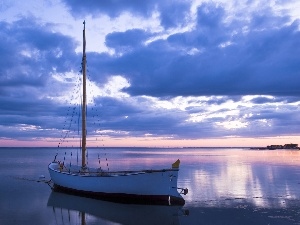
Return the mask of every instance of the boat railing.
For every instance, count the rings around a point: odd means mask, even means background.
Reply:
[[[166,172],[170,171],[170,172],[174,171],[178,171],[178,169],[169,169],[153,170],[149,170],[131,171],[105,171],[101,170],[97,171],[87,171],[75,170],[71,170],[67,168],[62,169],[64,170],[57,170],[58,172],[65,173],[72,175],[91,176],[122,176],[135,175],[149,173]]]
[[[135,175],[148,173],[167,172],[179,171],[179,168],[161,169],[155,169],[139,170],[135,170],[115,171],[109,171],[98,168],[87,168],[83,169],[79,166],[71,165],[73,166],[66,165],[61,163],[57,163],[57,167],[52,167],[52,169],[58,172],[64,173],[72,175],[91,176],[122,176]]]

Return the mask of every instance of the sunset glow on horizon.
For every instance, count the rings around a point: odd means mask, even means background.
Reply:
[[[116,139],[106,138],[101,141],[97,141],[94,139],[88,139],[88,147],[97,147],[101,148],[110,147],[142,147],[165,148],[171,148],[198,147],[202,148],[209,147],[247,147],[265,147],[269,145],[281,145],[293,143],[298,143],[297,140],[299,140],[300,136],[290,136],[288,137],[280,137],[256,139],[254,138],[234,138],[212,139],[185,140],[174,140],[154,139],[156,140],[150,138],[146,139],[142,138],[128,138]],[[55,139],[39,140],[29,140],[25,141],[15,140],[1,140],[1,144],[0,147],[58,147],[59,140],[54,138]],[[79,147],[80,145],[79,141],[75,141],[73,142],[69,142],[61,147]]]

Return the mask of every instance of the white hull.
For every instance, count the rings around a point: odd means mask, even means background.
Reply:
[[[177,204],[184,205],[184,200],[177,190],[177,183],[178,169],[153,170],[137,171],[109,172],[97,172],[97,170],[86,172],[79,172],[81,167],[73,168],[65,168],[61,170],[57,162],[51,162],[48,167],[50,175],[56,189],[75,194],[102,199],[117,201],[157,204]]]

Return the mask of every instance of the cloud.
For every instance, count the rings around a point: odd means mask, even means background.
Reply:
[[[58,72],[65,72],[74,69],[73,59],[77,57],[74,51],[76,44],[72,39],[61,34],[52,32],[51,24],[41,25],[37,24],[35,18],[28,18],[11,23],[1,22],[0,27],[1,31],[0,35],[2,40],[0,44],[1,54],[0,70],[1,88],[0,94],[1,114],[1,124],[8,127],[21,126],[20,131],[25,131],[27,127],[41,127],[44,129],[55,129],[58,124],[53,124],[52,117],[56,117],[60,113],[57,106],[50,99],[52,94],[51,91],[58,91],[62,86],[53,79],[52,74]],[[5,136],[9,136],[9,129],[5,128],[0,133]],[[20,133],[11,131],[11,135],[20,137]],[[38,137],[41,131],[38,131],[34,134]]]
[[[186,96],[191,95],[238,95],[253,94],[292,95],[298,96],[297,80],[299,80],[299,57],[296,57],[300,51],[299,47],[299,24],[297,20],[294,23],[278,28],[263,30],[252,30],[246,33],[239,33],[231,36],[228,34],[233,32],[235,27],[223,27],[221,26],[214,31],[216,34],[208,32],[206,33],[199,31],[198,29],[180,34],[175,34],[171,36],[166,40],[158,40],[146,46],[121,57],[114,63],[120,63],[122,69],[123,61],[128,65],[135,65],[123,73],[131,82],[131,86],[126,90],[133,95],[149,95],[160,96],[167,95],[171,96],[180,95]],[[198,54],[189,54],[190,49],[198,49]],[[138,65],[142,65],[149,70],[145,71],[142,70]],[[221,32],[229,28],[232,28],[231,32]],[[222,47],[225,42],[231,43],[228,46]],[[223,10],[216,11],[223,14]],[[222,17],[215,16],[218,20]],[[290,80],[296,81],[291,83]]]
[[[96,58],[104,71],[109,68],[109,73],[120,74],[127,78],[131,84],[126,90],[131,95],[168,96],[229,95],[253,95],[257,94],[283,96],[298,96],[299,92],[296,84],[299,79],[299,59],[298,55],[300,51],[299,38],[299,21],[295,20],[292,24],[288,22],[292,19],[287,15],[278,15],[271,7],[264,7],[260,10],[251,12],[247,20],[237,17],[228,21],[228,12],[223,4],[209,3],[204,3],[198,6],[196,16],[196,23],[193,29],[172,34],[166,39],[159,38],[153,41],[151,39],[159,34],[139,29],[128,30],[123,32],[114,32],[106,36],[106,45],[113,50],[119,57]],[[150,0],[149,5],[142,6],[131,0],[128,6],[123,7],[112,4],[108,4],[101,8],[102,3],[92,6],[96,10],[105,10],[107,6],[111,11],[119,12],[134,9],[140,12],[144,12],[144,7],[149,11],[154,10],[154,5],[158,5],[158,9],[161,15],[169,11],[165,5]],[[72,6],[72,10],[86,9],[89,13],[95,12],[87,10],[90,5],[77,2]],[[184,14],[190,13],[192,18],[187,2],[183,2],[184,6],[182,10]],[[181,3],[176,3],[174,7],[179,7]],[[185,23],[183,16],[182,22],[176,25]],[[289,83],[290,79],[296,82]],[[163,24],[163,17],[160,18]]]
[[[51,27],[47,26],[48,25],[42,26],[36,24],[34,19],[23,19],[10,24],[3,22],[0,23],[2,41],[0,45],[2,58],[0,66],[1,86],[5,87],[17,85],[26,85],[39,86],[44,85],[50,72],[55,71],[59,72],[63,71],[67,71],[75,65],[71,62],[75,55],[74,52],[70,52],[74,49],[75,44],[71,39],[60,34],[51,32]]]
[[[129,13],[133,15],[146,18],[148,17],[152,17],[153,14],[158,13],[161,21],[161,25],[165,28],[170,28],[185,25],[186,23],[185,19],[187,19],[188,13],[190,11],[191,3],[190,1],[173,1],[172,3],[158,0],[150,0],[142,2],[138,0],[130,0],[125,2],[121,0],[113,1],[107,0],[97,1],[89,0],[85,1],[71,0],[64,0],[65,5],[68,7],[72,15],[76,18],[78,15],[85,16],[92,15],[93,17],[97,17],[101,14],[103,15],[107,15],[111,18],[117,18],[122,14]]]
[[[138,14],[142,16],[147,16],[155,9],[155,5],[161,1],[155,0],[151,0],[144,2],[138,0],[134,0],[124,1],[120,0],[112,1],[108,0],[98,1],[88,0],[84,1],[76,0],[75,1],[69,0],[62,1],[68,6],[72,14],[76,17],[79,15],[86,15],[90,14],[94,16],[98,16],[100,14],[106,14],[111,17],[114,18],[125,12],[128,12]]]
[[[172,2],[171,4],[168,2],[164,2],[164,4],[159,3],[159,8],[161,24],[165,29],[180,27],[188,25],[188,21],[190,20],[190,8],[191,6],[188,1],[179,1],[177,2]]]
[[[97,118],[97,122],[89,121],[89,135],[95,135],[100,129],[105,131],[101,134],[117,138],[128,137],[162,137],[166,139],[188,139],[238,137],[262,137],[276,135],[294,135],[299,133],[299,96],[300,52],[299,21],[278,6],[267,5],[254,1],[245,1],[247,5],[213,1],[201,3],[190,1],[163,2],[154,0],[145,2],[134,1],[74,1],[64,0],[63,2],[73,16],[65,15],[74,20],[62,25],[54,23],[51,19],[31,16],[19,16],[20,20],[0,23],[0,57],[0,106],[0,137],[5,138],[27,139],[57,136],[58,130],[69,129],[69,121],[65,121],[65,116],[72,116],[77,123],[71,126],[71,131],[77,133],[80,110],[80,93],[76,90],[80,83],[80,73],[81,54],[75,51],[82,45],[76,41],[78,37],[65,35],[61,32],[66,24],[77,23],[82,16],[95,18],[96,22],[105,15],[109,18],[104,20],[103,27],[107,26],[106,22],[126,14],[133,20],[143,22],[151,18],[160,21],[150,28],[132,24],[128,28],[122,24],[106,30],[100,34],[105,36],[105,44],[108,50],[100,52],[87,52],[90,97],[88,119]],[[250,8],[243,15],[239,7]],[[74,110],[72,104],[78,96],[79,100]],[[98,36],[92,40],[100,41]],[[90,93],[92,88],[97,93]],[[93,34],[99,35],[97,29]]]
[[[106,46],[115,50],[116,54],[122,54],[127,53],[136,49],[142,46],[149,36],[146,32],[140,29],[135,29],[131,30],[127,30],[126,32],[117,32],[111,33],[106,36],[106,41],[105,39]]]

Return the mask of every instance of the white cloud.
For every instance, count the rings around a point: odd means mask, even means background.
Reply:
[[[220,122],[216,122],[217,125],[222,127],[226,129],[236,129],[243,128],[247,127],[248,123],[246,122],[244,122],[240,120],[237,120],[233,121],[228,121]]]

